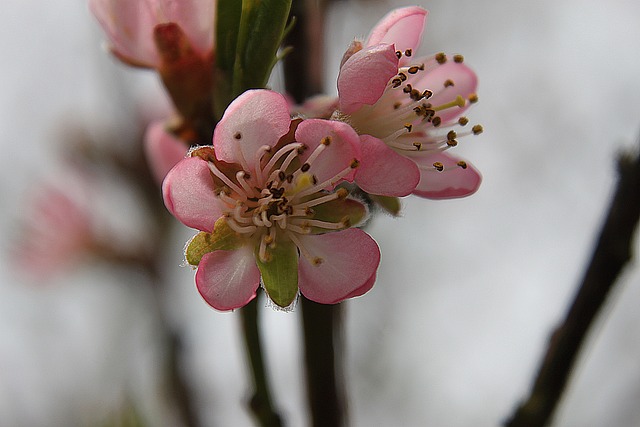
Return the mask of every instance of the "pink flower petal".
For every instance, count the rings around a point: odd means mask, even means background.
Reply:
[[[291,123],[287,101],[283,96],[275,92],[267,90],[250,90],[245,92],[233,101],[228,107],[214,131],[213,142],[216,152],[216,157],[220,160],[231,163],[238,163],[253,170],[257,151],[263,145],[274,146],[282,136],[288,133]]]
[[[179,1],[171,0],[145,0],[154,5],[158,18],[164,20],[160,22],[174,22],[180,25],[187,36],[194,49],[204,56],[209,54],[213,50],[216,0],[183,0]]]
[[[408,49],[415,51],[419,47],[426,21],[428,11],[418,6],[411,6],[393,10],[388,14],[374,27],[369,36],[365,45],[370,46],[382,43],[387,44],[395,44],[395,50],[404,52]],[[401,60],[401,66],[410,59],[403,56]]]
[[[144,150],[146,158],[152,173],[157,182],[161,184],[167,174],[178,162],[184,158],[187,152],[187,144],[174,136],[165,129],[165,125],[163,121],[155,121],[148,126],[144,138]]]
[[[182,160],[168,173],[163,183],[163,193],[165,205],[173,215],[187,226],[201,230],[211,232],[217,219],[222,215],[214,189],[213,182],[210,171],[206,162],[198,157],[190,157]]]
[[[306,161],[326,137],[330,137],[331,141],[329,145],[324,147],[323,151],[313,162],[309,172],[316,176],[319,182],[323,182],[335,176],[340,172],[351,166],[353,160],[359,157],[358,153],[359,139],[358,135],[350,126],[343,122],[318,119],[309,119],[301,122],[295,133],[296,141],[304,143],[308,148],[301,157],[301,161]],[[352,181],[356,170],[352,169],[349,174],[343,177],[344,180]],[[337,180],[331,187],[341,181]]]
[[[433,91],[433,95],[428,101],[431,105],[436,106],[451,102],[459,95],[464,99],[468,99],[469,95],[476,93],[478,81],[475,73],[463,63],[457,63],[450,59],[446,63],[437,66],[431,70],[424,73],[424,77],[418,80],[415,85],[415,87],[429,89]],[[467,102],[463,108],[457,106],[436,112],[444,124],[445,123],[463,114],[468,108],[470,104]],[[445,88],[445,82],[450,79],[454,84]]]
[[[441,153],[428,156],[411,158],[420,166],[427,170],[421,169],[421,180],[413,194],[430,199],[445,199],[458,198],[468,196],[476,192],[480,185],[482,178],[480,172],[470,164],[467,163],[467,168],[463,169],[457,165],[459,159],[444,153]],[[432,166],[434,162],[441,162],[444,166],[445,170],[441,172],[436,171]]]
[[[153,38],[153,29],[158,24],[170,22],[175,22],[184,30],[191,43],[197,51],[204,55],[209,53],[213,46],[213,33],[215,2],[211,0],[197,0],[176,2],[171,0],[144,0],[140,1],[122,0],[89,0],[89,7],[105,31],[117,55],[133,63],[154,67],[159,66],[159,58]]]
[[[415,162],[397,153],[386,145],[382,140],[368,135],[362,135],[361,140],[361,163],[356,172],[356,182],[360,188],[369,193],[379,195],[399,197],[409,195],[416,187],[420,179],[420,173]]]
[[[377,268],[380,260],[380,252],[376,242],[362,230],[355,228],[351,228],[344,231],[312,236],[298,236],[312,256],[322,258],[323,262],[318,265],[313,265],[304,256],[300,256],[299,267],[299,288],[304,296],[314,301],[325,304],[331,304],[339,302],[351,296],[362,295],[372,287]]]
[[[226,311],[242,307],[254,298],[260,282],[260,273],[256,265],[252,248],[247,245],[234,250],[218,250],[204,255],[199,265],[195,278],[197,289],[208,304],[218,310]]]
[[[394,46],[389,44],[378,44],[359,51],[349,58],[341,68],[338,78],[339,107],[343,113],[350,114],[354,112],[364,104],[372,105],[380,98],[391,78],[398,73],[398,59],[396,55]]]

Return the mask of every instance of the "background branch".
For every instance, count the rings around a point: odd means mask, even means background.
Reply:
[[[567,383],[579,351],[588,331],[624,266],[632,258],[631,248],[633,236],[640,214],[640,152],[624,155],[618,161],[619,177],[616,191],[596,246],[578,292],[563,322],[552,335],[546,354],[543,359],[530,395],[526,401],[520,405],[505,425],[509,427],[532,427],[545,426],[550,422]]]

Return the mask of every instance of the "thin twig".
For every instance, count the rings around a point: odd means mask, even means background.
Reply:
[[[301,302],[303,319],[305,368],[307,379],[307,388],[309,404],[311,412],[311,425],[315,427],[337,427],[345,425],[346,403],[344,385],[342,379],[342,341],[341,337],[342,311],[342,304],[326,305],[315,303],[301,296]]]
[[[563,322],[553,333],[546,354],[543,359],[529,397],[504,425],[508,427],[540,427],[548,425],[561,398],[581,346],[589,329],[623,268],[632,257],[631,248],[633,236],[640,214],[640,153],[622,156],[619,161],[619,178],[617,188],[595,249],[579,290]]]
[[[256,298],[240,310],[242,317],[242,326],[245,343],[254,385],[254,392],[249,401],[249,406],[256,419],[262,427],[278,427],[282,426],[282,422],[281,418],[274,407],[271,397],[269,384],[265,368],[262,347],[260,340],[257,298]]]

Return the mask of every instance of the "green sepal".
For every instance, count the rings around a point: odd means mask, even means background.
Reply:
[[[400,199],[396,197],[376,195],[368,195],[381,209],[395,217],[399,216],[402,207]]]
[[[187,261],[190,265],[197,266],[205,254],[218,250],[230,250],[237,249],[242,243],[242,238],[239,234],[229,227],[224,217],[220,217],[216,222],[212,233],[205,232],[203,231],[195,235],[187,245],[185,252],[185,256]]]
[[[259,251],[259,244],[256,250],[256,261],[262,276],[262,281],[266,291],[272,301],[280,307],[285,308],[289,306],[295,300],[298,290],[298,253],[296,245],[291,241],[279,241],[272,247],[267,248],[268,261],[264,262],[260,260]]]
[[[273,67],[277,61],[277,53],[284,36],[292,0],[242,0],[242,10],[238,35],[233,81],[233,96],[236,96],[248,89],[265,87]]]
[[[311,217],[318,220],[336,223],[344,223],[345,228],[356,226],[360,224],[367,216],[367,210],[365,206],[357,200],[351,199],[337,199],[310,208],[313,212]],[[311,234],[321,234],[330,231],[326,229],[317,227],[311,227]]]

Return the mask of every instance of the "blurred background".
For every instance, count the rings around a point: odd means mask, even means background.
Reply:
[[[464,139],[455,153],[476,164],[485,177],[479,192],[470,198],[448,201],[405,199],[402,218],[377,217],[368,228],[384,253],[377,283],[371,292],[346,304],[346,369],[351,419],[354,426],[499,426],[526,394],[552,328],[562,317],[580,279],[615,184],[615,158],[621,151],[633,147],[640,131],[640,3],[629,0],[496,1],[416,0],[430,11],[421,53],[461,53],[480,78],[480,101],[467,115],[486,127],[483,136]],[[160,228],[138,194],[116,167],[99,168],[81,158],[103,159],[109,152],[135,168],[144,124],[170,108],[155,74],[123,67],[102,49],[103,35],[83,0],[5,0],[0,35],[0,145],[0,250],[0,427],[106,426],[141,417],[151,426],[175,426],[163,389],[163,323],[180,332],[184,357],[181,368],[193,387],[193,402],[205,426],[250,426],[252,421],[242,405],[249,392],[237,313],[219,313],[208,307],[195,291],[192,269],[181,267],[183,244],[194,232],[170,220]],[[587,343],[555,421],[554,426],[634,426],[640,424],[640,269],[636,258],[625,271]],[[284,313],[263,308],[264,334],[276,401],[291,426],[305,426],[298,312]],[[327,16],[326,89],[333,94],[341,54],[354,37],[366,37],[371,27],[390,9],[412,3],[375,0],[346,0],[333,3]],[[124,260],[72,255],[84,226],[90,226],[133,259],[141,253],[161,257],[161,275],[167,283],[162,292],[152,292],[154,275]],[[68,243],[48,246],[45,238],[31,258],[19,250],[39,223],[63,231]],[[55,189],[72,191],[80,208],[63,211],[52,223],[38,201],[46,194],[59,206],[67,203]],[[158,230],[170,234],[166,248],[148,248]]]

